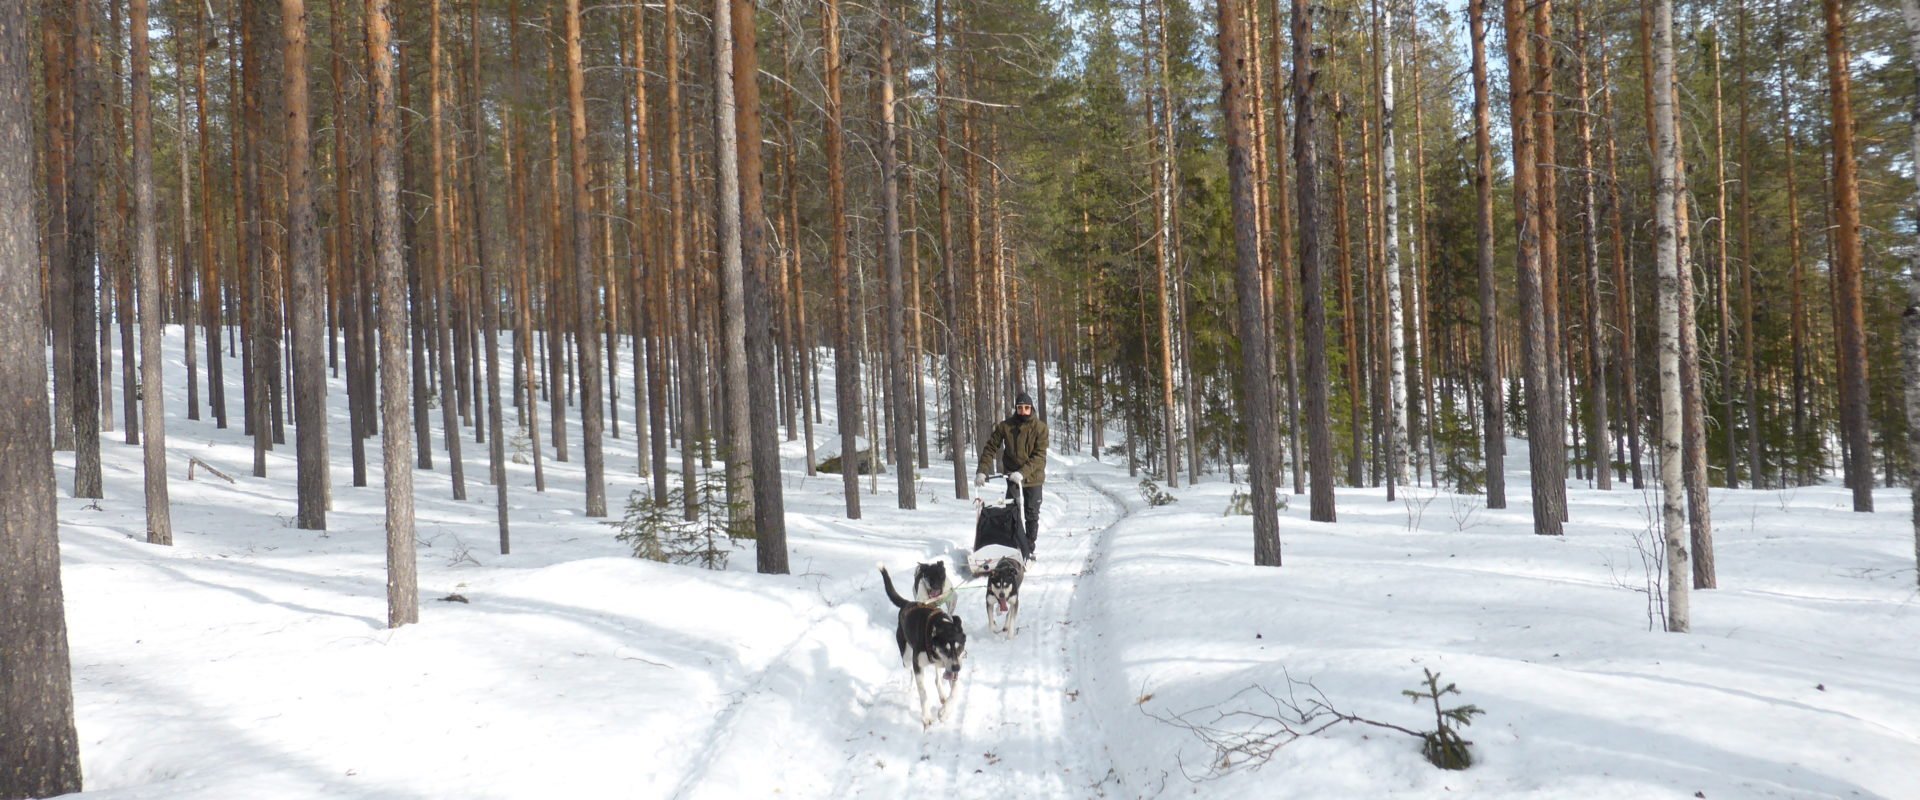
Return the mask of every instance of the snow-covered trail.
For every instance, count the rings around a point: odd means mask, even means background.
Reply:
[[[1038,559],[1030,565],[1023,585],[1016,634],[1011,640],[987,631],[981,579],[962,589],[956,612],[968,628],[968,658],[952,714],[923,733],[917,721],[917,697],[902,668],[896,667],[865,716],[859,718],[846,743],[847,759],[832,797],[991,796],[1102,797],[1112,776],[1104,738],[1081,687],[1078,640],[1093,635],[1078,589],[1097,558],[1103,532],[1121,518],[1124,509],[1075,476],[1070,468],[1057,470],[1047,489]]]

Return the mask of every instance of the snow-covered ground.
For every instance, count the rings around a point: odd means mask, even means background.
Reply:
[[[1652,632],[1640,547],[1658,507],[1651,492],[1573,488],[1565,538],[1531,536],[1524,473],[1509,475],[1510,509],[1420,488],[1389,504],[1379,490],[1341,490],[1339,524],[1308,523],[1303,497],[1282,518],[1285,567],[1253,568],[1249,518],[1223,515],[1233,488],[1221,478],[1173,490],[1177,504],[1146,508],[1125,469],[1058,452],[1049,474],[1039,559],[1028,576],[1016,639],[987,635],[978,590],[962,593],[970,650],[953,717],[922,732],[914,694],[893,648],[893,609],[879,589],[876,560],[907,576],[915,560],[952,556],[971,540],[972,511],[931,468],[912,512],[897,510],[890,476],[863,498],[864,519],[844,520],[839,475],[804,476],[800,442],[785,445],[792,576],[757,576],[744,550],[723,573],[635,560],[606,525],[582,516],[577,419],[572,463],[546,462],[548,492],[535,494],[530,465],[508,465],[514,554],[499,556],[483,447],[464,443],[470,501],[451,501],[444,452],[418,474],[422,622],[387,630],[378,441],[369,442],[370,486],[351,487],[343,383],[333,380],[334,506],[326,533],[294,529],[292,439],[269,456],[269,479],[250,478],[251,445],[240,435],[236,362],[228,361],[234,428],[184,419],[178,328],[169,331],[169,441],[176,546],[144,544],[139,450],[103,433],[107,499],[70,499],[72,454],[57,454],[65,580],[86,787],[97,798],[788,797],[1522,797],[1920,797],[1920,634],[1905,491],[1880,491],[1875,515],[1854,515],[1838,488],[1714,492],[1719,589],[1695,593],[1692,635]],[[1355,725],[1335,727],[1254,760],[1227,759],[1172,719],[1211,725],[1222,713],[1272,711],[1265,694],[1321,697],[1343,711],[1415,729],[1432,728],[1431,712],[1398,694],[1416,684],[1432,668],[1486,712],[1467,733],[1479,763],[1463,773],[1431,768],[1408,735]],[[630,396],[621,396],[622,438],[607,440],[609,495],[615,508],[637,487]],[[184,480],[190,455],[237,478]],[[830,403],[816,434],[822,458],[835,450]],[[1255,730],[1232,715],[1218,729]]]

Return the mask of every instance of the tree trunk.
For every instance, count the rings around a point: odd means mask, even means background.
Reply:
[[[1563,435],[1552,411],[1554,385],[1546,325],[1541,238],[1542,215],[1536,209],[1539,191],[1532,106],[1539,101],[1526,77],[1532,73],[1530,48],[1523,44],[1529,37],[1522,0],[1505,0],[1505,23],[1507,28],[1513,150],[1516,167],[1513,182],[1516,229],[1516,256],[1522,324],[1520,346],[1525,382],[1534,529],[1537,535],[1559,535],[1562,531],[1562,516],[1551,490],[1556,474],[1551,452]]]
[[[172,535],[167,479],[164,390],[161,347],[165,314],[161,296],[154,199],[150,97],[148,14],[147,0],[132,0],[130,7],[134,205],[140,334],[141,426],[143,434],[144,478],[147,538],[151,544],[172,545]]]
[[[285,66],[288,213],[287,234],[293,281],[292,314],[295,383],[294,392],[298,494],[296,524],[301,529],[326,530],[330,482],[326,399],[327,391],[323,350],[325,289],[311,188],[312,182],[305,0],[281,0]]]
[[[1390,499],[1395,485],[1404,485],[1407,479],[1408,451],[1408,404],[1405,348],[1406,344],[1399,244],[1398,183],[1398,149],[1396,144],[1392,0],[1376,0],[1376,39],[1383,51],[1379,56],[1381,63],[1380,147],[1383,191],[1382,198],[1385,257],[1384,261],[1388,343],[1386,355],[1388,363],[1390,403],[1386,448]]]
[[[1343,135],[1346,116],[1342,94],[1336,93],[1332,102],[1334,159],[1334,221],[1336,245],[1340,253],[1339,288],[1342,313],[1342,338],[1345,357],[1345,381],[1348,394],[1350,447],[1347,469],[1347,485],[1358,487],[1364,484],[1362,461],[1365,457],[1364,439],[1365,435],[1362,373],[1360,369],[1361,356],[1356,305],[1353,287],[1353,267],[1347,185],[1347,161]],[[1302,224],[1306,225],[1303,211]]]
[[[1307,389],[1306,411],[1309,443],[1308,468],[1311,474],[1310,516],[1313,521],[1336,522],[1331,431],[1328,410],[1325,307],[1322,288],[1323,256],[1313,91],[1318,71],[1313,64],[1310,9],[1307,0],[1293,0],[1291,30],[1293,49],[1292,91],[1295,119],[1293,148],[1299,214],[1301,282],[1305,312],[1307,362],[1304,379]]]
[[[937,201],[940,220],[940,253],[944,304],[947,312],[943,327],[948,396],[949,444],[954,471],[955,498],[964,500],[969,498],[965,464],[970,451],[963,390],[961,344],[957,328],[961,316],[953,241],[950,178],[950,152],[947,100],[945,17],[943,0],[934,0],[934,60],[937,164]],[[1096,422],[1095,444],[1097,453],[1099,441]]]
[[[1871,450],[1863,291],[1859,191],[1854,143],[1855,125],[1851,100],[1850,57],[1845,40],[1846,12],[1843,0],[1823,0],[1829,93],[1832,102],[1831,123],[1835,260],[1832,271],[1836,301],[1834,310],[1838,335],[1836,358],[1839,366],[1841,434],[1846,444],[1847,474],[1855,512],[1873,511]]]
[[[253,476],[267,477],[266,455],[272,448],[271,389],[275,332],[267,329],[267,285],[270,275],[262,216],[266,213],[265,189],[260,173],[266,145],[264,113],[260,107],[260,96],[265,90],[260,75],[262,58],[263,10],[252,4],[242,4],[241,84],[242,126],[239,130],[244,148],[242,203],[235,214],[243,226],[245,255],[242,279],[246,293],[246,311],[243,316],[246,374],[247,428],[253,440]]]
[[[1920,465],[1920,251],[1909,256],[1907,280],[1908,299],[1902,314],[1902,363],[1905,381],[1904,408],[1909,421],[1908,452],[1914,464]],[[1908,30],[1909,49],[1915,62],[1920,64],[1920,0],[1901,0],[1901,11]],[[1916,564],[1920,566],[1920,479],[1909,475],[1910,491],[1915,502],[1912,517],[1914,532]],[[1920,93],[1915,93],[1910,106],[1910,124],[1913,154],[1920,158]],[[1914,169],[1915,188],[1920,188],[1920,161],[1916,161]]]
[[[917,503],[913,475],[914,458],[913,431],[916,426],[912,405],[915,396],[910,384],[912,370],[908,362],[905,322],[906,288],[904,284],[899,199],[900,167],[896,158],[897,127],[895,105],[893,50],[895,32],[891,10],[882,9],[879,24],[880,115],[884,132],[880,153],[885,277],[887,284],[887,344],[890,376],[888,398],[892,412],[892,434],[899,509],[916,509]]]
[[[1486,0],[1470,0],[1469,9],[1473,57],[1474,133],[1476,153],[1475,183],[1477,196],[1476,245],[1482,374],[1483,455],[1485,466],[1487,509],[1504,509],[1506,505],[1504,472],[1505,434],[1504,390],[1501,378],[1498,339],[1499,323],[1494,258],[1493,203],[1492,190],[1493,174],[1486,48],[1487,24],[1485,17]]]
[[[370,66],[370,101],[374,120],[369,149],[375,170],[374,219],[380,281],[379,300],[383,465],[386,511],[389,628],[419,621],[412,469],[412,440],[407,363],[409,316],[405,300],[405,269],[401,258],[397,110],[393,98],[394,80],[388,0],[366,0],[366,35]]]
[[[826,114],[825,152],[829,171],[830,257],[833,287],[837,425],[840,435],[841,468],[847,519],[861,518],[858,484],[859,464],[857,434],[860,429],[859,355],[852,338],[850,288],[844,170],[841,83],[844,66],[840,44],[840,0],[826,0],[821,21],[826,82]]]
[[[733,0],[729,10],[733,27],[735,97],[738,107],[741,230],[746,316],[745,343],[748,369],[749,419],[752,474],[762,479],[753,481],[753,522],[757,553],[755,566],[761,574],[788,574],[789,568],[775,388],[776,361],[774,325],[778,315],[770,281],[765,212],[757,48],[756,3],[751,0]],[[901,461],[903,472],[911,462]]]
[[[1254,202],[1254,186],[1249,149],[1252,136],[1248,84],[1259,76],[1249,77],[1244,49],[1245,31],[1239,0],[1222,0],[1218,4],[1218,44],[1222,82],[1221,111],[1225,126],[1234,237],[1239,318],[1243,332],[1240,388],[1246,405],[1246,440],[1249,455],[1256,565],[1279,567],[1282,562],[1276,499],[1277,440],[1272,429],[1274,421],[1270,355],[1271,329],[1265,324],[1259,264],[1258,212]]]
[[[1612,486],[1612,471],[1610,462],[1606,351],[1601,310],[1603,306],[1600,279],[1596,182],[1599,178],[1594,166],[1591,121],[1591,103],[1588,88],[1588,62],[1589,44],[1583,2],[1574,6],[1575,45],[1577,52],[1576,95],[1579,99],[1578,131],[1582,163],[1582,210],[1583,258],[1589,293],[1585,323],[1590,365],[1588,378],[1592,394],[1593,427],[1588,449],[1597,489],[1610,492]]]
[[[75,450],[72,336],[72,272],[70,265],[71,230],[68,223],[71,210],[67,179],[73,172],[78,140],[71,117],[75,100],[69,80],[73,77],[62,13],[49,8],[42,30],[43,56],[46,66],[46,117],[48,153],[44,161],[48,211],[47,230],[50,295],[47,324],[51,325],[51,346],[53,361],[53,450],[62,451]],[[217,347],[217,337],[209,333],[210,346]],[[203,107],[200,130],[205,131]],[[202,136],[203,172],[205,140]],[[199,88],[204,97],[204,79]]]
[[[1656,138],[1653,162],[1656,184],[1656,266],[1658,270],[1660,423],[1659,461],[1662,513],[1666,554],[1666,629],[1671,632],[1686,632],[1690,629],[1688,546],[1683,509],[1682,453],[1682,414],[1680,378],[1680,284],[1676,208],[1680,202],[1677,185],[1678,149],[1673,91],[1668,90],[1673,84],[1672,0],[1654,0],[1652,86]]]
[[[721,390],[724,408],[725,465],[731,524],[742,531],[751,517],[750,437],[749,432],[743,281],[740,242],[741,211],[734,67],[730,0],[713,0],[713,14],[714,147],[717,184],[714,196],[719,247],[717,280],[722,302],[720,351],[723,375]]]
[[[48,432],[50,425],[43,325],[37,290],[39,285],[32,161],[31,63],[24,4],[13,3],[8,24],[0,24],[0,588],[0,662],[7,666],[0,684],[0,798],[20,798],[80,792],[82,787],[61,576],[54,469]],[[56,74],[63,66],[50,58],[47,72]]]
[[[1278,307],[1273,314],[1283,322],[1290,469],[1293,495],[1306,494],[1306,484],[1302,452],[1298,362],[1299,339],[1295,288],[1299,274],[1295,271],[1294,226],[1288,194],[1285,105],[1281,98],[1286,96],[1283,71],[1285,38],[1282,34],[1284,22],[1280,0],[1273,0],[1270,47],[1273,75],[1274,118],[1272,127],[1274,146],[1274,202],[1276,217],[1272,228],[1278,232],[1279,240],[1273,267],[1280,287]]]
[[[429,72],[430,199],[433,225],[432,275],[422,283],[429,283],[433,311],[428,321],[434,338],[442,428],[454,500],[466,500],[463,458],[461,454],[462,431],[456,416],[458,412],[456,393],[457,375],[453,361],[454,346],[451,340],[452,290],[453,277],[449,266],[454,240],[449,198],[445,194],[448,182],[445,149],[442,76],[442,45],[441,0],[428,0],[430,9]],[[576,190],[574,196],[578,202],[586,202],[584,192]]]
[[[75,454],[74,497],[103,498],[101,459],[99,445],[101,398],[95,279],[97,248],[96,222],[97,168],[101,155],[97,140],[101,101],[88,4],[73,6],[73,39],[71,84],[74,90],[72,112],[73,152],[68,164],[67,189],[68,272],[71,277],[70,298],[72,396]]]
[[[574,276],[577,283],[577,336],[580,370],[582,433],[585,468],[585,512],[588,517],[607,516],[606,491],[601,437],[603,420],[600,352],[593,332],[599,321],[598,295],[590,262],[591,226],[587,209],[588,195],[586,120],[580,35],[579,0],[568,0],[566,26],[568,93],[570,113],[572,184],[575,201],[573,209],[573,250]]]
[[[490,468],[489,479],[495,488],[496,514],[500,554],[510,554],[510,535],[505,456],[504,422],[500,399],[499,330],[498,290],[492,255],[488,248],[484,184],[486,158],[486,119],[482,99],[485,95],[481,56],[479,9],[477,0],[469,8],[469,50],[473,95],[469,111],[473,140],[473,157],[469,163],[470,202],[474,235],[473,254],[479,273],[482,297],[480,303],[483,329]]]

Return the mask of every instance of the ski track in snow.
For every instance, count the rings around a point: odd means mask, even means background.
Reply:
[[[1122,507],[1065,469],[1061,479],[1049,483],[1045,508],[1066,512],[1043,526],[1037,560],[1030,565],[1022,589],[1016,635],[1010,640],[987,630],[981,578],[966,583],[956,608],[968,631],[968,655],[951,714],[924,732],[918,729],[918,697],[904,667],[898,667],[846,744],[853,753],[830,796],[866,798],[995,796],[1104,797],[1111,773],[1103,736],[1082,693],[1076,639],[1089,634],[1080,589],[1100,555],[1103,533],[1122,517]]]

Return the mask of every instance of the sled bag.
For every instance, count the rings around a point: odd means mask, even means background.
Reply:
[[[1024,554],[1031,551],[1025,540],[1024,521],[1019,508],[1014,504],[1000,506],[988,506],[981,508],[977,521],[974,549],[978,550],[986,545],[1000,545],[1016,549]]]

